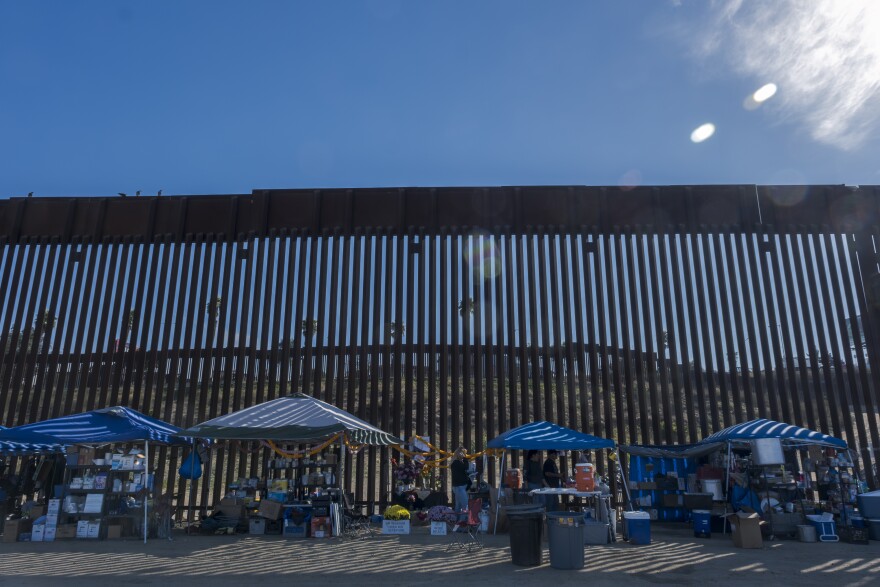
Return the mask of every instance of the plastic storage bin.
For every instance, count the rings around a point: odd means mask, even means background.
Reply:
[[[711,512],[706,510],[694,510],[692,512],[694,536],[707,538],[711,537]]]
[[[606,523],[584,518],[584,544],[589,545],[596,545],[607,544],[609,541],[609,525]]]
[[[547,512],[547,519],[549,538],[549,550],[550,564],[552,568],[564,570],[582,569],[584,565],[584,516],[570,512]]]
[[[513,564],[523,566],[537,566],[542,564],[542,556],[541,535],[544,515],[543,506],[530,505],[509,506],[504,509],[508,517],[511,554]]]
[[[625,538],[632,544],[650,544],[650,516],[648,512],[634,511],[629,512],[624,512],[624,522]]]

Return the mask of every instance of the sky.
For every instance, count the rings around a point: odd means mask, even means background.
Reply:
[[[538,2],[515,0],[222,1],[136,0],[44,1],[0,0],[0,196],[105,196],[140,191],[145,195],[249,193],[253,189],[403,186],[765,184],[880,184],[880,3],[873,0],[615,0]]]

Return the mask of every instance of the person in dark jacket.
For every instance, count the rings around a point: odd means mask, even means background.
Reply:
[[[464,447],[460,447],[455,451],[450,468],[452,475],[452,489],[454,500],[454,508],[457,513],[468,509],[468,503],[467,490],[471,482],[467,472],[468,468],[468,464],[466,456],[467,452]]]
[[[527,459],[525,465],[525,473],[526,489],[529,491],[543,487],[544,476],[540,458],[540,451],[536,450],[529,450],[527,453]],[[533,503],[544,504],[542,496],[537,495],[533,497]]]

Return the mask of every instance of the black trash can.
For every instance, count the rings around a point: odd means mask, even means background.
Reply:
[[[580,569],[584,568],[584,519],[582,514],[578,515],[573,512],[548,512],[549,547],[550,563],[551,567],[564,570]]]
[[[509,523],[510,545],[513,564],[523,566],[537,566],[542,564],[542,555],[541,536],[544,512],[543,507],[532,504],[512,506],[505,508]]]

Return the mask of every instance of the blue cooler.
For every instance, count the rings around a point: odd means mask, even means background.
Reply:
[[[698,537],[711,538],[711,512],[706,510],[693,510],[692,513],[694,536]]]
[[[820,542],[838,542],[839,538],[836,531],[836,525],[831,514],[824,514],[822,515],[808,515],[806,516],[810,523],[814,525]]]
[[[625,532],[625,538],[632,544],[650,544],[650,516],[647,512],[635,511],[630,511],[623,514],[625,522],[624,528]]]

